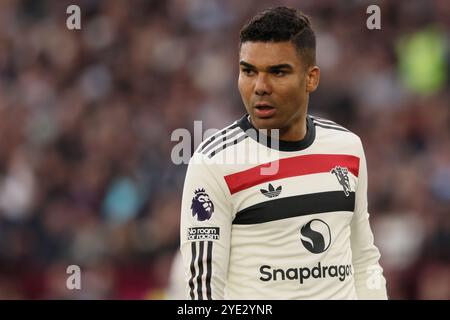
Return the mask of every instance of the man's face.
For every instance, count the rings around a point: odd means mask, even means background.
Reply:
[[[290,42],[245,42],[241,45],[240,54],[240,69],[238,85],[243,102],[254,126],[259,129],[287,129],[301,119],[306,113],[309,92],[313,91],[308,85],[308,69],[302,61],[294,45]]]

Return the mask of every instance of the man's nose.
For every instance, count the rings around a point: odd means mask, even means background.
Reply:
[[[269,80],[267,77],[267,74],[260,72],[257,77],[255,87],[255,94],[261,96],[266,95],[270,95],[272,91],[272,89],[270,85]]]

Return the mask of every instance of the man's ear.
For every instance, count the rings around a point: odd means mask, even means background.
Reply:
[[[309,93],[315,91],[319,83],[320,79],[320,68],[317,66],[313,66],[308,68],[306,82],[306,91]]]

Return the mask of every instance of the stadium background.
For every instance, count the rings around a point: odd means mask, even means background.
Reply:
[[[0,299],[164,299],[173,258],[178,246],[180,198],[186,166],[172,164],[170,135],[175,128],[186,128],[193,132],[193,120],[203,120],[203,129],[221,128],[242,115],[243,109],[237,89],[237,45],[240,26],[261,8],[283,4],[298,7],[311,16],[318,40],[318,63],[322,71],[321,83],[310,102],[310,113],[332,119],[359,134],[365,146],[369,171],[369,204],[376,242],[380,249],[390,297],[396,299],[450,299],[450,96],[449,75],[450,3],[445,0],[421,1],[221,1],[217,0],[123,1],[68,1],[0,0]],[[82,271],[82,290],[69,291],[66,287],[66,266],[78,264]],[[66,29],[66,7],[71,4],[78,4],[82,10],[81,31]],[[372,3],[381,7],[381,30],[368,30],[366,9]]]

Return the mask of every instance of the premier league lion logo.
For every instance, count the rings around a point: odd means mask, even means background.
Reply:
[[[214,205],[210,199],[209,195],[205,192],[205,188],[195,190],[195,195],[193,199],[192,198],[192,203],[191,208],[193,217],[197,216],[197,220],[200,221],[209,220],[214,212]]]
[[[349,196],[351,190],[350,185],[348,174],[348,168],[337,166],[331,170],[331,173],[336,175],[338,181],[341,185],[345,194],[345,196]]]

